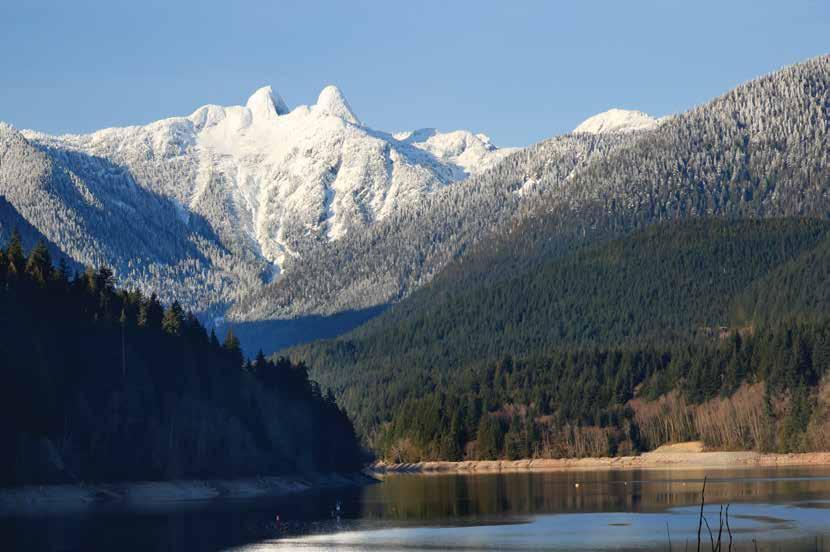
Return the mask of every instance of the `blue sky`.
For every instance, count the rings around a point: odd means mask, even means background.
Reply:
[[[640,109],[658,116],[679,111],[703,102],[748,79],[830,50],[830,3],[825,0],[544,2],[528,1],[340,1],[336,2],[166,1],[9,1],[0,2],[0,120],[52,133],[83,132],[103,127],[145,123],[168,116],[188,114],[203,103],[242,104],[259,85],[272,84],[291,106],[313,103],[322,87],[332,82],[341,88],[359,117],[368,125],[387,131],[434,127],[445,130],[464,128],[489,134],[497,145],[525,145],[570,129],[589,115],[613,107]]]

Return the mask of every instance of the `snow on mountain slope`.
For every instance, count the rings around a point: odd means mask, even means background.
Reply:
[[[108,129],[87,135],[51,137],[31,132],[23,132],[29,139],[52,148],[74,150],[103,157],[128,168],[141,186],[180,202],[184,207],[205,216],[224,238],[259,252],[267,260],[282,266],[287,255],[300,256],[310,241],[337,239],[353,228],[367,226],[403,206],[454,181],[484,169],[505,155],[490,144],[488,139],[463,131],[446,134],[434,133],[425,143],[403,140],[362,126],[341,92],[332,85],[323,90],[314,106],[301,106],[289,111],[283,99],[268,86],[255,92],[243,107],[203,106],[189,116],[166,119],[146,126]]]
[[[611,109],[588,118],[575,128],[572,132],[577,133],[599,134],[604,133],[629,132],[655,129],[659,123],[657,119],[647,114],[640,111],[617,109]]]
[[[398,302],[428,283],[448,265],[493,236],[512,227],[525,216],[535,213],[541,201],[555,189],[567,186],[575,172],[637,138],[634,133],[600,135],[578,134],[555,137],[516,152],[483,173],[471,177],[461,186],[450,186],[424,199],[415,210],[398,211],[366,230],[353,233],[324,247],[311,250],[302,263],[293,264],[285,276],[239,300],[226,312],[227,319],[235,321],[253,321],[290,318],[311,314],[327,316],[346,311],[364,311],[386,304]],[[453,151],[442,137],[433,140],[433,130],[425,130],[396,135],[401,140],[430,144],[436,152],[451,156]]]
[[[189,307],[202,310],[219,302],[228,302],[244,289],[261,280],[262,262],[250,255],[231,255],[203,219],[194,215],[183,217],[180,207],[175,201],[137,186],[129,171],[104,159],[72,151],[54,150],[36,145],[10,126],[0,124],[0,194],[7,207],[0,211],[0,227],[25,229],[24,220],[33,238],[45,238],[73,260],[91,266],[106,265],[114,269],[121,281],[148,292],[157,292],[165,302],[178,298]]]
[[[170,227],[161,232],[180,232],[182,241],[199,224],[210,230],[210,238],[199,234],[200,243],[210,242],[211,251],[201,251],[200,270],[210,272],[222,256],[224,269],[203,279],[199,302],[182,296],[183,302],[201,309],[217,302],[227,303],[251,285],[251,271],[260,273],[265,281],[280,273],[289,257],[300,263],[305,251],[372,225],[396,211],[412,206],[439,189],[486,169],[510,152],[496,149],[485,136],[464,131],[396,136],[372,129],[362,124],[339,89],[328,85],[312,106],[299,105],[292,110],[270,86],[257,90],[243,106],[204,105],[186,117],[173,117],[142,126],[106,129],[85,135],[51,136],[32,131],[15,132],[16,147],[37,152],[39,165],[50,165],[32,186],[49,186],[56,174],[69,174],[80,190],[89,190],[90,201],[97,201],[102,220],[135,211],[156,221],[156,214],[140,212],[145,209],[157,209],[153,201],[169,209]],[[161,242],[154,226],[130,228],[130,243],[142,244],[134,251],[117,237],[91,231],[93,210],[64,209],[60,202],[77,201],[61,193],[70,189],[63,185],[51,190],[49,198],[57,210],[71,214],[73,233],[48,226],[63,223],[38,210],[37,202],[31,200],[20,209],[25,194],[11,194],[10,202],[43,233],[81,262],[126,267],[140,254],[155,261],[151,287],[169,285],[188,258],[184,243],[177,244],[177,255],[153,250]],[[5,187],[19,186],[10,173],[0,184]],[[128,271],[119,270],[119,276],[134,282]],[[15,159],[35,159],[32,155],[22,153]]]
[[[460,179],[468,175],[481,173],[490,168],[510,154],[520,148],[505,148],[497,149],[492,144],[489,137],[484,134],[473,134],[467,131],[458,131],[442,133],[432,128],[427,128],[409,132],[402,132],[394,134],[395,139],[426,151],[443,161],[460,169],[456,176]]]

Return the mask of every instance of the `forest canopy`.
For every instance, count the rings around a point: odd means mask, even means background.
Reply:
[[[4,384],[0,389],[0,434],[6,447],[0,462],[0,484],[232,477],[358,470],[366,458],[349,419],[330,394],[309,378],[307,366],[280,358],[268,360],[261,353],[253,361],[245,361],[237,338],[231,332],[221,341],[175,301],[164,307],[155,296],[117,288],[111,271],[104,267],[73,274],[63,259],[54,267],[48,248],[42,242],[26,253],[16,232],[0,254],[0,367]]]
[[[830,303],[825,278],[830,266],[830,224],[818,219],[787,218],[764,220],[707,219],[655,225],[628,236],[583,247],[524,273],[449,293],[432,293],[429,286],[349,335],[292,349],[287,353],[316,367],[314,376],[334,388],[354,416],[359,431],[388,459],[513,457],[517,452],[554,455],[610,454],[618,450],[644,450],[663,443],[640,437],[635,406],[645,401],[682,400],[684,412],[714,399],[729,399],[744,384],[752,386],[752,406],[757,408],[768,384],[784,402],[777,406],[780,419],[788,419],[792,405],[815,404],[821,375],[825,372],[825,321]],[[805,439],[777,435],[731,440],[729,446],[800,451],[811,446]],[[744,344],[739,353],[720,350],[734,335]],[[801,417],[789,430],[804,436],[809,421]],[[677,432],[672,438],[701,437],[702,431]],[[508,438],[521,430],[523,447]],[[799,377],[779,375],[795,366]],[[479,443],[479,429],[484,429],[485,443]],[[812,409],[821,424],[820,409]],[[527,449],[539,445],[544,452]]]

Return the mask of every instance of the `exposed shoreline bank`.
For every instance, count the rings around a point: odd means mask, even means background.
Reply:
[[[352,474],[329,474],[299,477],[266,477],[231,480],[186,480],[147,482],[129,482],[98,484],[33,485],[5,488],[0,488],[0,515],[73,511],[79,511],[101,507],[138,508],[170,506],[180,504],[227,500],[278,497],[303,492],[366,485],[377,481],[369,475],[360,472]]]
[[[538,471],[593,470],[626,469],[690,469],[705,468],[709,469],[755,467],[800,466],[830,466],[830,452],[771,454],[752,452],[662,452],[657,451],[635,456],[588,458],[538,459],[475,461],[432,461],[404,464],[393,464],[377,463],[369,468],[369,472],[378,475],[401,473],[482,473]]]

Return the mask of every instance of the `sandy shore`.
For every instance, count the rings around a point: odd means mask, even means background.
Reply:
[[[587,470],[629,469],[708,468],[766,467],[783,466],[830,466],[830,452],[786,454],[765,454],[754,452],[710,452],[696,451],[692,452],[681,450],[689,444],[684,444],[677,451],[669,447],[662,447],[656,451],[636,456],[597,458],[541,459],[447,462],[443,461],[402,464],[377,463],[370,468],[372,472],[380,475],[388,473],[418,473],[479,472]]]
[[[266,477],[237,480],[197,480],[158,482],[138,482],[86,485],[55,485],[0,488],[0,514],[6,514],[77,510],[106,506],[127,507],[147,507],[230,499],[241,499],[263,497],[274,497],[307,491],[369,484],[375,481],[371,476],[360,473],[349,475],[331,474],[305,478]]]

